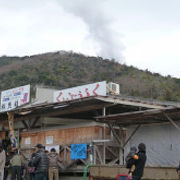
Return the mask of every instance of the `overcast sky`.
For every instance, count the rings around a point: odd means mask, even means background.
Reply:
[[[153,72],[157,72],[163,75],[171,75],[180,78],[180,0],[32,0],[28,1],[22,0],[0,0],[0,55],[7,55],[11,56],[15,55],[22,56],[61,50],[71,50],[89,55],[101,56],[105,58],[113,58],[120,62],[128,65],[132,65],[141,69],[148,69]]]

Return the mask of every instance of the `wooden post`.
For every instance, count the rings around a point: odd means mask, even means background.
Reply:
[[[119,137],[115,131],[112,125],[113,124],[108,123],[108,125],[113,134],[113,135],[118,143],[121,150],[122,148],[123,150],[122,144],[121,146],[121,141]]]
[[[104,141],[103,146],[103,164],[106,164],[106,144]],[[105,141],[106,137],[106,124],[104,124],[103,129],[103,138]],[[106,107],[104,107],[103,110],[103,116],[106,116]]]
[[[94,143],[93,148],[93,159],[95,165],[96,163],[96,145]]]
[[[101,155],[101,154],[98,147],[96,147],[96,151],[101,165],[102,163],[103,165],[103,161]]]
[[[137,131],[141,126],[142,125],[138,125],[132,133],[125,142],[123,146],[124,148],[133,136],[134,136]]]
[[[66,146],[64,144],[64,160],[66,163]]]

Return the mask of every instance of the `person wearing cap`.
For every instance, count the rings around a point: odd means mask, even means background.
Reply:
[[[0,180],[3,180],[4,176],[4,171],[6,159],[6,155],[5,152],[2,147],[2,142],[0,145]]]
[[[33,158],[31,163],[33,164],[31,165],[35,167],[35,180],[45,180],[47,179],[48,171],[48,158],[44,150],[44,146],[43,148],[42,144],[38,144],[34,147],[36,148],[36,153],[34,158]]]
[[[134,156],[134,160],[133,160],[132,164],[135,165],[135,169],[129,173],[132,173],[132,179],[135,180],[141,180],[141,179],[143,175],[145,165],[147,157],[146,154],[146,145],[144,143],[140,143],[138,146],[138,153]]]

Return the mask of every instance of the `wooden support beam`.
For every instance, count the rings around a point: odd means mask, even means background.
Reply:
[[[22,122],[23,126],[27,129],[29,129],[29,127],[25,120],[20,121]]]
[[[123,146],[124,148],[130,140],[135,134],[141,126],[142,125],[138,125],[132,133],[125,142]]]
[[[89,164],[88,163],[82,159],[78,159],[85,165]]]
[[[75,160],[71,162],[65,166],[65,169],[67,169],[74,165],[77,161],[78,160]]]
[[[35,127],[37,122],[39,121],[40,117],[38,117],[40,116],[36,117],[31,126],[31,128],[34,128]]]
[[[107,146],[106,149],[115,157],[117,157],[117,153],[114,152],[111,148]]]
[[[108,123],[108,125],[113,134],[113,135],[117,141],[121,149],[123,149],[121,141],[119,137],[115,131],[111,123]]]
[[[78,159],[82,162],[83,162],[84,165],[87,165],[88,163],[82,159]],[[71,152],[71,148],[67,146],[66,145],[66,149]]]
[[[98,147],[96,147],[96,151],[99,158],[101,164],[103,164],[103,160],[102,159],[101,154]]]
[[[109,162],[108,165],[115,165],[115,164],[119,159],[120,158],[115,158],[115,159]]]
[[[163,113],[164,115],[171,123],[178,131],[180,131],[180,127],[178,126],[179,125],[175,123],[172,118],[171,118],[165,113]]]

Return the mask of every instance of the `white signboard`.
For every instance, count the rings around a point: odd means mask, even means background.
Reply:
[[[46,149],[49,153],[53,147],[59,155],[59,145],[53,145],[51,146],[45,146],[45,151]]]
[[[72,88],[67,89],[54,92],[54,102],[59,102],[68,101],[76,99],[84,98],[85,97],[96,96],[100,95],[102,96],[106,96],[106,81],[102,81],[104,82],[99,82],[91,84],[80,86],[79,86]]]
[[[7,90],[1,92],[1,111],[6,111],[14,109],[25,104],[29,103],[30,99],[30,85],[25,85],[27,86],[23,86]]]
[[[53,136],[46,136],[46,144],[53,144]]]
[[[25,145],[30,145],[31,143],[31,139],[32,138],[28,137],[26,138],[25,139]]]

